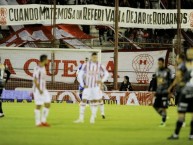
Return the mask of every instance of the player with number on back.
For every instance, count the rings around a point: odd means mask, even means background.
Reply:
[[[37,127],[41,127],[43,126],[47,127],[51,126],[47,123],[47,117],[48,117],[51,100],[50,95],[46,87],[46,72],[45,67],[48,63],[48,60],[46,55],[41,55],[40,58],[40,63],[34,68],[33,79],[34,77],[33,84],[33,90],[35,105],[36,105],[35,112],[35,122]],[[44,105],[44,106],[41,113],[41,107]]]
[[[178,72],[179,75],[175,77],[180,77],[178,78],[180,79],[182,84],[185,83],[184,87],[181,90],[181,91],[178,103],[178,119],[176,123],[176,127],[174,133],[167,139],[171,140],[175,140],[179,138],[179,134],[182,127],[183,123],[185,119],[185,114],[187,113],[191,113],[190,131],[190,133],[189,140],[193,140],[193,48],[189,48],[191,49],[187,50],[187,59],[185,64],[186,68],[186,72],[183,71],[179,69]],[[184,77],[180,78],[182,76]]]
[[[84,87],[82,98],[82,100],[80,104],[80,112],[79,119],[74,122],[77,123],[83,123],[84,121],[84,114],[87,101],[88,99],[90,102],[91,114],[90,123],[94,125],[95,121],[98,105],[101,104],[102,98],[102,92],[101,88],[102,84],[103,83],[107,80],[109,75],[108,72],[103,65],[101,65],[98,61],[98,57],[97,53],[92,53],[91,60],[86,63],[84,63],[81,69],[78,74],[78,80],[81,86]]]
[[[171,82],[171,73],[170,69],[169,69],[165,66],[165,62],[163,58],[159,58],[158,61],[158,68],[156,72],[157,87],[156,91],[155,98],[153,106],[157,113],[162,117],[162,121],[160,125],[160,127],[164,127],[167,117],[167,111],[166,111],[168,107],[168,99],[169,101],[168,94],[168,87],[170,86]]]

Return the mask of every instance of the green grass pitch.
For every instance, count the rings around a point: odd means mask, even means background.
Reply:
[[[105,105],[106,115],[106,119],[102,120],[99,113],[94,125],[89,124],[90,108],[87,106],[86,111],[85,124],[75,124],[72,122],[78,118],[79,105],[68,104],[64,103],[58,104],[53,104],[51,109],[50,114],[48,121],[52,126],[49,128],[38,128],[34,126],[34,103],[3,103],[5,113],[7,117],[0,119],[0,145],[193,145],[193,142],[188,140],[190,115],[187,115],[187,120],[186,118],[187,126],[182,129],[180,140],[176,141],[169,141],[165,139],[170,136],[174,129],[174,125],[176,120],[176,107],[170,107],[168,112],[170,118],[167,122],[167,126],[163,128],[158,127],[161,118],[155,113],[152,107],[138,106],[127,106],[109,105]]]

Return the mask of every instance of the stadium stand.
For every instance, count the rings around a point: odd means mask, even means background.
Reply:
[[[173,44],[177,30],[173,29],[166,29],[168,30],[160,29],[144,29],[130,28],[126,29],[121,27],[118,32],[120,33],[119,38],[120,43],[119,46],[120,49],[131,49],[133,50],[139,47],[143,49],[171,48]],[[73,39],[74,40],[64,40],[60,39],[56,42],[58,43],[57,47],[64,48],[70,48],[72,47],[77,48],[81,48],[74,45],[74,41],[83,47],[90,48],[99,48],[103,50],[112,50],[114,45],[113,43],[114,39],[114,28],[105,26],[95,26],[83,25],[81,26],[73,26],[77,30],[79,29],[83,31],[80,37],[77,37],[77,41]],[[120,0],[120,7],[125,7],[155,9],[176,9],[176,0]],[[57,0],[57,5],[64,5],[79,4],[77,5],[86,4],[95,4],[105,6],[114,6],[114,1],[104,0]],[[28,26],[14,26],[10,27],[1,27],[0,32],[0,46],[6,45],[6,43],[2,43],[2,41],[6,40],[11,34],[21,29],[26,29]],[[193,42],[192,38],[193,34],[192,30],[183,30],[182,33],[184,40],[183,47],[188,48],[189,46],[193,46]],[[52,4],[52,0],[17,0],[18,4]],[[26,47],[24,46],[33,47],[46,47],[50,45],[46,42],[39,41],[35,42],[29,42],[28,44],[24,44],[18,45],[21,47]],[[193,2],[189,0],[181,0],[182,9],[189,9],[193,7]],[[148,86],[142,87],[133,87],[140,90],[146,90]],[[66,87],[71,85],[61,85],[60,83],[61,89],[70,89]],[[70,27],[66,25],[61,25],[60,28],[64,30],[63,27]],[[33,25],[32,27],[45,27],[40,25]],[[75,89],[77,88],[76,83],[74,86],[69,88]],[[93,39],[87,39],[83,36],[87,36]],[[9,84],[8,84],[7,88],[11,88]],[[107,87],[112,88],[112,86],[110,85]],[[1,5],[5,4],[2,1]],[[66,33],[69,30],[65,29]]]

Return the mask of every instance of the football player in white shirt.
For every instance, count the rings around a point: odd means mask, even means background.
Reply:
[[[80,112],[79,119],[74,122],[77,123],[83,123],[84,121],[84,114],[87,101],[87,100],[90,101],[91,114],[90,123],[94,125],[95,121],[97,110],[99,103],[101,104],[102,98],[102,92],[101,87],[103,82],[104,83],[108,78],[109,74],[105,67],[98,62],[98,57],[97,53],[93,53],[91,57],[91,61],[84,63],[81,69],[78,74],[78,80],[81,86],[82,87],[84,88],[82,98],[82,100],[80,104]]]
[[[40,127],[43,126],[47,127],[51,126],[47,123],[47,117],[48,117],[51,100],[50,95],[46,87],[46,71],[45,67],[48,63],[48,59],[46,55],[41,55],[40,58],[40,63],[34,68],[33,79],[34,77],[33,84],[33,90],[35,105],[36,105],[35,112],[35,120],[36,126]],[[44,105],[43,109],[41,111],[41,107]]]

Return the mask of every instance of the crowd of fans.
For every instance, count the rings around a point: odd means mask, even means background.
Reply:
[[[153,9],[165,8],[168,9],[176,9],[176,0],[119,0],[119,6],[122,7],[142,8]],[[80,4],[78,5],[85,4],[95,4],[105,6],[113,6],[115,5],[115,1],[113,0],[56,0],[56,3],[61,5],[76,4]],[[24,4],[28,3],[32,4],[52,4],[54,0],[22,0]],[[182,8],[187,9],[192,9],[193,5],[193,1],[191,0],[181,0],[181,4]]]
[[[122,7],[142,8],[151,9],[155,9],[163,8],[170,9],[175,9],[176,7],[176,0],[119,0],[119,6]],[[78,5],[87,4],[93,4],[105,6],[115,6],[115,1],[113,0],[56,0],[56,3],[60,5],[70,5],[74,4]],[[53,4],[54,0],[18,0],[23,4]],[[182,8],[187,9],[192,9],[193,5],[193,1],[191,0],[181,0],[181,4]],[[2,3],[3,5],[3,0],[0,4]]]
[[[167,30],[159,29],[146,29],[130,28],[126,28],[124,31],[122,27],[123,33],[121,30],[119,33],[119,42],[123,42],[125,43],[120,43],[119,46],[126,49],[131,49],[132,47],[129,42],[134,42],[150,48],[156,46],[150,45],[152,44],[156,45],[157,44],[162,44],[158,46],[160,47],[163,44],[172,44],[172,40],[174,37],[176,33],[176,30],[171,29]],[[115,37],[114,32],[115,31],[110,28],[105,26],[96,26],[95,28],[97,29],[99,33],[99,37],[100,45],[104,45],[102,44],[106,41],[111,41],[113,42]],[[83,28],[86,26],[82,26]],[[85,30],[84,32],[86,32]]]
[[[143,43],[144,45],[143,46],[150,47],[156,47],[153,45],[150,45],[150,43],[171,44],[172,44],[172,40],[176,34],[176,30],[174,29],[167,30],[159,29],[161,30],[145,29],[141,29],[129,28],[131,29],[126,29],[124,33],[120,32],[121,36],[120,35],[119,41],[127,42],[129,38],[129,40],[139,43]],[[176,9],[176,0],[120,0],[119,6],[122,7],[142,8],[147,9]],[[103,26],[96,26],[97,31],[98,29],[99,35],[100,45],[103,45],[103,42],[108,41],[113,41],[114,39],[114,31],[111,29],[107,27]],[[96,4],[106,6],[114,6],[114,1],[100,0],[79,0],[77,4]],[[182,8],[187,9],[193,8],[193,1],[191,0],[181,0],[181,4]],[[125,48],[128,49],[133,47],[129,43],[125,44],[120,44],[120,46]],[[85,30],[84,27],[87,27],[88,30],[89,28],[88,26],[82,26],[84,31]],[[156,46],[157,47],[162,45],[160,45]],[[85,31],[84,32],[88,32],[89,31]]]
[[[173,39],[176,32],[172,30],[167,31],[169,30],[155,29],[156,30],[150,29],[145,29],[147,30],[139,29],[135,29],[130,28],[132,29],[126,29],[125,32],[124,36],[130,40],[136,42],[140,44],[144,44],[142,45],[150,48],[155,46],[151,45],[153,44],[162,44],[157,46],[156,47],[159,47],[163,44],[172,44],[172,39]],[[122,46],[126,48],[130,48],[133,46],[127,45]]]

